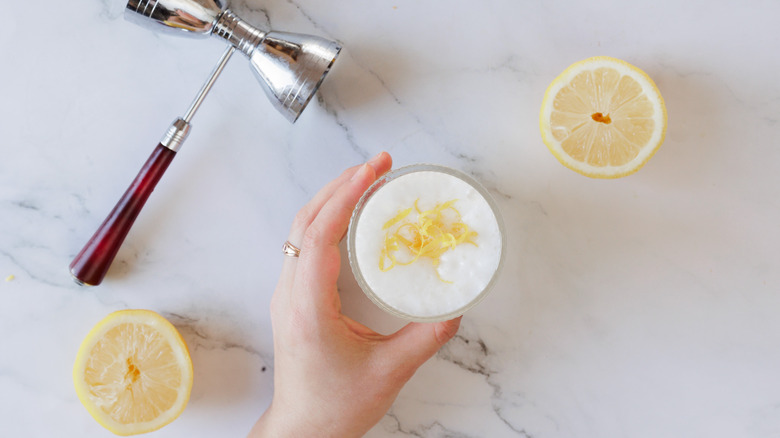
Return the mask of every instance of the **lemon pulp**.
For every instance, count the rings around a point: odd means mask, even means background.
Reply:
[[[578,172],[591,177],[612,178],[628,175],[642,167],[656,151],[664,139],[667,120],[665,106],[660,93],[652,80],[641,70],[621,60],[607,57],[595,57],[573,64],[552,82],[545,95],[540,116],[540,126],[544,142],[561,163]]]
[[[111,329],[104,336],[93,348],[90,353],[85,372],[84,379],[97,406],[118,423],[137,423],[151,421],[173,406],[178,396],[177,390],[181,384],[182,375],[172,366],[176,364],[173,350],[156,330],[146,324],[133,324],[125,323]]]
[[[173,325],[155,312],[144,310],[126,310],[112,313],[94,327],[83,341],[74,366],[74,383],[78,396],[91,415],[103,426],[118,435],[130,435],[153,431],[171,422],[182,412],[188,401],[192,385],[192,364],[186,345]]]

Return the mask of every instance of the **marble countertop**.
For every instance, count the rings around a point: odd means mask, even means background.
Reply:
[[[270,104],[242,58],[232,60],[194,120],[192,134],[141,214],[102,286],[90,289],[73,284],[67,266],[116,202],[173,119],[184,112],[225,46],[217,40],[193,40],[151,33],[122,19],[123,0],[82,2],[32,2],[0,28],[0,149],[0,437],[111,437],[82,407],[71,384],[72,363],[82,338],[96,322],[115,309],[148,308],[167,316],[182,332],[192,352],[196,376],[190,404],[180,418],[151,437],[243,436],[272,399],[273,359],[268,306],[282,260],[280,250],[295,212],[324,184],[345,168],[387,149],[399,165],[426,162],[452,166],[476,176],[496,197],[508,229],[507,265],[493,294],[466,315],[458,336],[419,370],[369,437],[780,437],[780,123],[780,27],[780,4],[774,1],[518,2],[509,0],[394,2],[291,0],[235,0],[232,8],[249,21],[282,30],[318,34],[341,42],[345,48],[316,100],[294,126],[286,122]],[[562,167],[541,142],[537,116],[546,86],[569,64],[594,55],[611,55],[638,65],[657,81],[670,115],[666,141],[654,158],[634,176],[608,181],[588,179]],[[340,283],[345,312],[381,332],[401,326],[363,297],[346,267]]]

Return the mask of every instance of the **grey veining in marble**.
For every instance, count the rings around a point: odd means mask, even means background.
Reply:
[[[780,88],[776,77],[780,67],[780,5],[776,1],[520,2],[507,0],[402,2],[237,0],[231,5],[244,17],[266,27],[323,35],[346,47],[317,98],[294,126],[279,117],[239,57],[230,63],[193,122],[192,134],[144,209],[102,286],[86,290],[72,283],[66,267],[132,179],[170,122],[184,111],[222,51],[222,43],[152,34],[122,20],[122,0],[27,4],[35,14],[35,33],[17,16],[0,27],[0,153],[0,437],[109,436],[82,408],[71,385],[71,368],[80,342],[91,326],[115,309],[148,308],[164,314],[180,329],[191,350],[196,372],[192,400],[180,418],[153,436],[244,436],[273,395],[273,351],[268,306],[282,260],[280,250],[296,210],[343,169],[387,149],[399,166],[423,161],[456,167],[478,178],[495,195],[508,228],[506,269],[492,294],[465,316],[459,335],[419,370],[368,438],[577,437],[780,437],[780,201]],[[594,55],[611,55],[638,65],[654,79],[666,100],[669,120],[666,142],[639,173],[613,182],[587,179],[561,166],[540,140],[538,111],[547,85],[571,63]],[[402,325],[373,306],[359,291],[346,266],[339,281],[345,313],[380,331],[389,333]]]

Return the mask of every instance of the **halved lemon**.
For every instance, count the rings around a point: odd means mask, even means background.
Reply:
[[[540,126],[542,139],[554,156],[564,165],[586,176],[597,178],[616,178],[634,173],[652,157],[664,140],[667,123],[666,108],[660,92],[651,78],[638,68],[622,60],[604,56],[586,59],[571,65],[552,82],[545,93],[540,114]]]
[[[193,367],[187,347],[180,334],[172,324],[157,313],[147,310],[122,310],[109,315],[92,328],[82,343],[77,355],[73,372],[74,384],[78,397],[93,417],[104,427],[115,434],[125,436],[154,431],[170,423],[183,411],[189,399],[193,380]]]

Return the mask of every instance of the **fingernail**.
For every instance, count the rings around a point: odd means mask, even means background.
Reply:
[[[376,155],[367,162],[369,164],[376,169],[376,165],[383,154],[385,152],[380,152],[380,153]]]
[[[360,176],[361,176],[366,172],[369,165],[370,164],[366,163],[359,168],[357,172],[356,171],[350,179],[350,181],[353,181]]]

